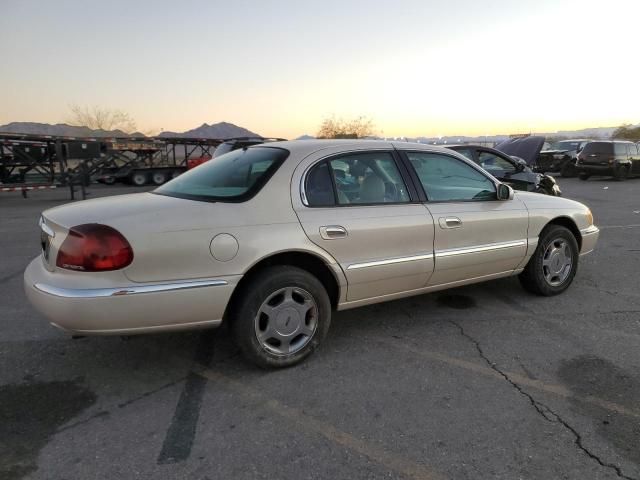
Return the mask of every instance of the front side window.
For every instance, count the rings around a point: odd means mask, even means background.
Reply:
[[[429,201],[457,201],[496,200],[496,188],[493,181],[471,166],[456,158],[441,154],[424,152],[407,152],[408,157],[415,170]]]
[[[409,197],[406,186],[391,154],[387,152],[368,152],[341,156],[328,161],[321,162],[312,168],[307,175],[305,182],[305,192],[309,206],[318,206],[402,203],[409,202]]]
[[[480,166],[481,166],[490,172],[515,172],[515,167],[512,163],[505,159],[497,155],[490,152],[482,151],[478,154],[478,159]]]
[[[183,174],[153,191],[153,193],[194,200],[239,202],[250,198],[257,193],[289,155],[288,151],[280,148],[266,147],[255,147],[246,149],[238,149],[213,159]]]

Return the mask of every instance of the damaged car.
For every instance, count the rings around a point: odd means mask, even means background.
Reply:
[[[562,193],[555,179],[551,176],[534,172],[521,157],[507,155],[495,149],[476,145],[452,145],[446,147],[465,156],[486,170],[502,182],[517,190],[535,192],[561,197]]]
[[[545,137],[539,136],[529,136],[525,137],[513,138],[496,145],[496,149],[509,155],[517,156],[523,158],[532,169],[536,172],[542,173],[551,172],[559,172],[562,177],[576,177],[578,172],[576,166],[577,155],[590,140],[582,139],[561,141],[551,144],[545,143]]]

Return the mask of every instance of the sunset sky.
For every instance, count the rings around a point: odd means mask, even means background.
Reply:
[[[378,133],[387,136],[479,135],[608,126],[640,122],[640,60],[637,55],[640,29],[640,0],[584,1],[540,0],[411,0],[352,2],[344,0],[182,1],[0,0],[0,125],[16,120],[55,123],[69,119],[69,104],[96,105],[125,110],[136,120],[139,131],[185,130],[207,123],[229,121],[266,136],[292,137],[315,133],[323,118],[367,116],[373,120]]]

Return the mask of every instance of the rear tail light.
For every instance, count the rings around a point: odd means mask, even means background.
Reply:
[[[71,270],[92,272],[117,270],[128,266],[133,261],[133,251],[129,243],[121,233],[109,226],[97,224],[85,224],[71,228],[68,235],[63,242],[58,252],[56,263],[58,267]]]

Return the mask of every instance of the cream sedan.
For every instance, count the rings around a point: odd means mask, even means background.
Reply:
[[[32,304],[56,326],[75,334],[131,334],[214,327],[229,321],[235,339],[245,356],[262,367],[280,367],[295,364],[310,354],[328,333],[332,310],[341,310],[503,277],[518,276],[525,289],[540,295],[557,295],[569,287],[576,273],[580,256],[594,249],[599,233],[589,209],[576,201],[539,194],[513,191],[471,161],[453,151],[418,144],[375,141],[306,141],[264,144],[230,152],[200,166],[151,192],[77,202],[45,211],[40,219],[42,254],[31,262],[24,274],[25,289]]]

